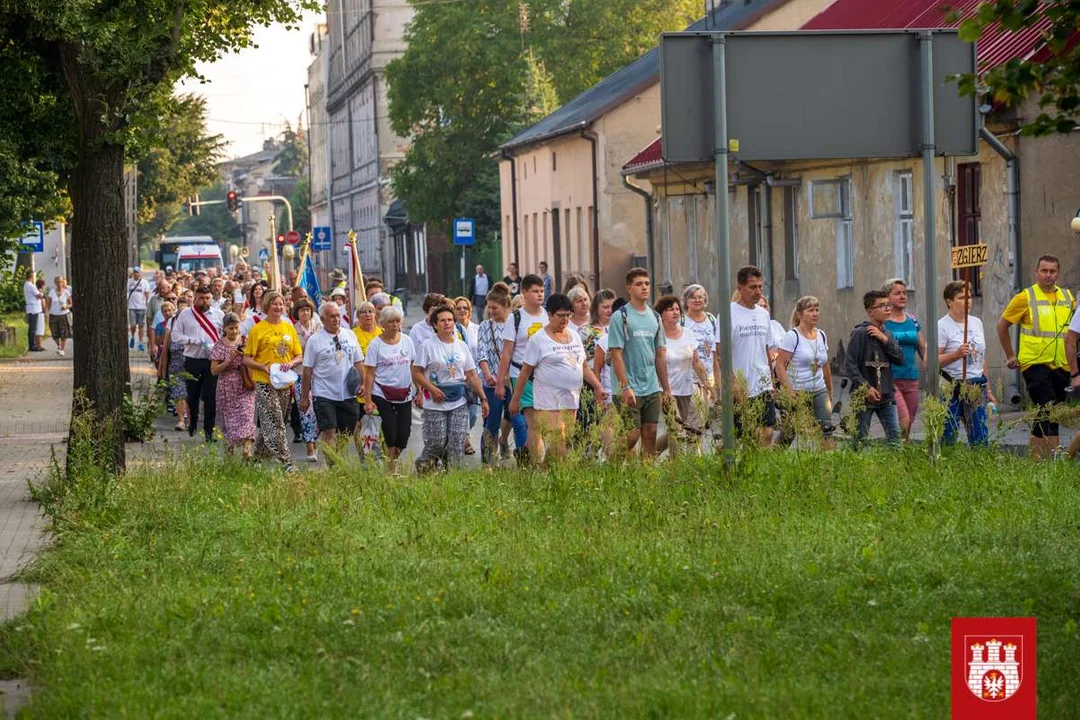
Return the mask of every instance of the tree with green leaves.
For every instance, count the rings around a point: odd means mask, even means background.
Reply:
[[[144,143],[150,145],[138,163],[138,199],[137,216],[139,227],[140,243],[161,237],[187,215],[182,206],[188,198],[213,185],[219,180],[216,164],[222,157],[226,143],[221,135],[210,135],[206,128],[206,100],[200,96],[185,95],[169,98],[166,104],[168,113],[152,132],[153,136]]]
[[[279,22],[295,27],[303,8],[319,9],[315,0],[118,0],[111,2],[85,2],[81,0],[5,0],[4,26],[24,29],[39,64],[58,74],[67,92],[74,143],[74,160],[68,185],[72,206],[72,298],[80,317],[74,328],[74,385],[77,397],[72,414],[92,413],[95,424],[103,429],[101,461],[114,471],[123,472],[125,461],[121,416],[129,379],[124,294],[126,260],[123,179],[125,157],[143,141],[145,132],[157,126],[177,80],[196,75],[196,62],[212,62],[224,54],[252,45],[252,27]],[[29,92],[54,85],[14,65],[2,74],[19,73],[13,81],[26,84]]]
[[[967,75],[961,77],[959,85],[962,94],[984,94],[995,103],[1016,108],[1032,97],[1036,98],[1041,113],[1020,128],[1023,135],[1043,135],[1055,132],[1070,133],[1080,124],[1080,43],[1075,42],[1080,25],[1080,3],[1070,0],[995,0],[981,3],[973,14],[960,22],[959,33],[962,40],[975,43],[988,28],[996,24],[1012,32],[1032,27],[1044,20],[1049,20],[1050,24],[1043,34],[1048,43],[1049,59],[1015,58],[986,72],[982,77]],[[960,20],[960,14],[953,13],[952,20]]]
[[[287,121],[280,140],[282,149],[276,158],[273,170],[274,175],[289,177],[301,177],[306,176],[308,168],[307,145],[306,137],[302,129],[294,130]]]
[[[700,0],[477,0],[471,3],[420,4],[406,32],[407,52],[387,67],[392,130],[412,143],[403,160],[390,171],[395,194],[406,201],[411,219],[445,229],[452,218],[462,214],[477,218],[477,237],[490,236],[500,228],[496,149],[516,131],[546,115],[605,76],[638,58],[657,43],[659,32],[683,28],[703,11]]]

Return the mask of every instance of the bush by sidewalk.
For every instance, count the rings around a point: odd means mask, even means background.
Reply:
[[[4,671],[29,674],[38,689],[30,712],[41,715],[413,717],[579,716],[594,717],[945,717],[949,710],[951,616],[1038,616],[1039,709],[1048,717],[1069,715],[1080,705],[1076,556],[1080,555],[1080,493],[1072,467],[953,447],[934,465],[922,451],[810,454],[763,452],[752,457],[753,475],[727,478],[716,460],[693,458],[652,466],[566,465],[549,472],[463,472],[402,479],[350,468],[285,477],[263,468],[206,459],[132,472],[89,501],[71,495],[55,506],[56,540],[31,573],[45,588],[30,615],[0,631]]]

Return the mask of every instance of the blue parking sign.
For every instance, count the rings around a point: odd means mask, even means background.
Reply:
[[[332,241],[331,228],[327,226],[319,226],[312,228],[313,238],[311,248],[314,251],[332,250]]]

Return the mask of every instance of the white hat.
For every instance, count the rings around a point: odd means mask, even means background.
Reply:
[[[292,370],[283,370],[280,364],[275,363],[270,366],[270,384],[276,389],[285,389],[293,386],[299,378],[298,374]]]
[[[339,296],[346,297],[346,291],[342,288],[338,287],[333,290],[330,295],[333,297]]]

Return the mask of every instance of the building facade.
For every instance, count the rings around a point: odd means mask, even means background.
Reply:
[[[625,272],[635,264],[647,264],[650,255],[646,236],[646,214],[643,199],[623,183],[622,165],[657,134],[660,122],[659,51],[655,48],[630,65],[624,67],[504,144],[500,168],[503,259],[517,261],[523,273],[535,272],[540,261],[544,259],[558,282],[571,273],[584,274],[595,287],[623,288]],[[688,27],[688,31],[721,30],[795,30],[827,6],[833,0],[744,0],[716,4],[711,14]]]
[[[343,266],[347,259],[342,253],[350,230],[355,230],[362,269],[366,275],[378,275],[392,288],[396,281],[393,237],[385,218],[393,201],[388,174],[389,168],[403,157],[408,143],[390,130],[385,72],[386,65],[405,51],[404,31],[414,12],[409,4],[400,0],[331,0],[328,9],[328,37],[326,107],[328,134],[330,223],[333,230],[335,255]]]

